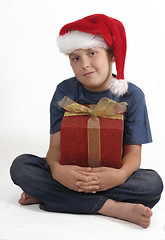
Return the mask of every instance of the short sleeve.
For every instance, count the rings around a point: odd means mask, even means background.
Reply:
[[[141,144],[148,143],[152,142],[152,139],[150,127],[148,116],[147,108],[146,106],[145,97],[142,91],[137,92],[132,98],[130,103],[128,106],[128,110],[125,115],[124,132],[124,144],[133,145],[137,145]]]
[[[77,90],[77,86],[78,80],[77,82],[76,78],[69,78],[71,79],[67,79],[58,84],[58,85],[52,99],[50,106],[50,134],[52,134],[60,130],[60,128],[63,117],[65,110],[58,105],[57,102],[63,99],[64,96],[66,96],[72,99],[73,100],[75,100],[77,95],[76,92],[77,94],[76,88]]]
[[[64,94],[61,90],[60,87],[57,86],[56,90],[52,99],[50,106],[50,134],[52,134],[60,130],[61,123],[64,113],[65,110],[58,105],[57,102],[61,100],[64,96]]]

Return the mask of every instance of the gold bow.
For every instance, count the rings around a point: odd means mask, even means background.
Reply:
[[[64,116],[78,116],[87,115],[91,117],[88,120],[87,126],[88,136],[88,165],[92,167],[99,167],[100,165],[101,154],[100,133],[100,124],[98,116],[99,117],[105,118],[118,119],[123,120],[123,116],[124,115],[120,114],[126,111],[127,104],[126,102],[122,102],[118,103],[108,98],[104,97],[95,105],[90,105],[90,107],[85,106],[77,103],[66,96],[60,101],[56,103],[61,107],[68,111],[66,112],[65,112]]]
[[[90,105],[90,107],[85,106],[77,103],[66,96],[61,100],[62,101],[57,102],[59,106],[63,108],[69,112],[65,112],[65,115],[63,116],[69,116],[84,115],[100,117],[106,118],[121,119],[123,118],[123,115],[119,114],[125,112],[126,110],[127,103],[126,102],[122,102],[118,103],[108,98],[104,97],[95,105]]]

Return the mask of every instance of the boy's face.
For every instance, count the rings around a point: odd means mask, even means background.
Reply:
[[[86,50],[80,49],[75,51],[70,54],[69,55],[70,63],[76,77],[79,82],[84,85],[85,88],[92,91],[102,91],[107,90],[109,86],[112,78],[112,64],[114,61],[114,57],[111,56],[108,52],[108,51],[103,48],[98,47],[94,47],[96,48]]]

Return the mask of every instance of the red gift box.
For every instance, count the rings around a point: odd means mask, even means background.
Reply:
[[[66,165],[76,165],[84,167],[90,166],[95,167],[103,166],[117,168],[121,168],[122,155],[123,133],[123,115],[118,113],[118,119],[115,118],[115,116],[110,116],[113,118],[95,117],[87,116],[82,113],[79,115],[74,115],[64,116],[62,121],[60,130],[61,142],[61,164]],[[96,119],[96,124],[94,124],[94,127],[92,126],[93,122],[94,117],[94,123]],[[78,105],[76,103],[76,111]],[[67,110],[66,106],[62,106]],[[89,124],[90,120],[92,123]]]

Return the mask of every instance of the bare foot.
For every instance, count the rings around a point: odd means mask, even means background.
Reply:
[[[41,202],[39,200],[33,197],[32,197],[26,193],[24,191],[21,195],[21,199],[20,197],[19,202],[21,205],[26,205],[35,204]]]
[[[152,214],[152,213],[151,209],[141,204],[135,204],[129,203],[117,202],[113,200],[109,199],[99,211],[98,213],[108,216],[131,222],[139,225],[144,228],[145,228],[149,227]]]

